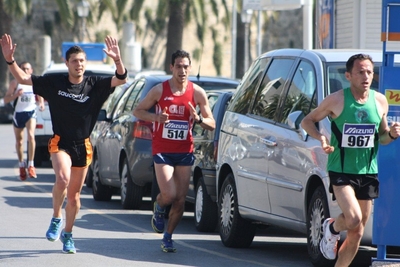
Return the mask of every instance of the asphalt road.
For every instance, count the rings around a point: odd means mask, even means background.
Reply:
[[[0,124],[0,132],[0,266],[32,267],[55,266],[61,267],[82,266],[195,266],[203,267],[216,266],[261,266],[270,267],[274,266],[299,267],[312,266],[308,259],[306,237],[274,227],[259,230],[250,248],[246,249],[235,249],[224,247],[220,240],[218,233],[198,233],[193,225],[193,212],[187,211],[173,236],[178,253],[163,253],[160,248],[161,235],[153,232],[150,223],[151,216],[150,199],[147,199],[141,210],[122,210],[118,195],[109,202],[98,202],[93,200],[90,188],[84,187],[82,194],[82,208],[78,215],[73,232],[78,254],[63,254],[61,241],[50,242],[44,237],[52,215],[51,191],[55,175],[49,165],[37,169],[38,179],[18,180],[18,172],[12,127],[10,124]],[[367,267],[371,265],[371,257],[375,257],[376,249],[364,248],[358,253],[356,261],[351,267]]]

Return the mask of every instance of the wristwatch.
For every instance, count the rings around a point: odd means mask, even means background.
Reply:
[[[202,118],[201,114],[199,114],[199,118],[197,122],[199,124],[203,123],[203,116]]]

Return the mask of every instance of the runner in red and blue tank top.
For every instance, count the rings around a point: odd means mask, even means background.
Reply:
[[[149,91],[148,95],[140,102],[134,111],[134,115],[139,119],[153,122],[153,139],[152,143],[153,155],[156,176],[160,191],[154,204],[154,213],[151,223],[154,230],[159,233],[164,233],[164,221],[165,207],[171,205],[167,229],[162,240],[161,247],[164,252],[176,252],[172,239],[172,234],[182,217],[184,210],[185,200],[188,189],[192,166],[194,162],[192,128],[194,121],[206,129],[211,130],[215,129],[215,122],[204,90],[199,86],[188,81],[188,77],[191,67],[190,55],[185,51],[179,50],[173,53],[170,68],[172,75],[171,79],[157,85]],[[154,106],[156,107],[156,114],[147,111]],[[201,110],[199,115],[196,111],[196,105]]]
[[[155,120],[153,127],[153,139],[152,141],[153,155],[160,153],[189,153],[193,152],[193,140],[192,131],[193,119],[191,116],[189,102],[194,106],[194,90],[192,82],[188,81],[186,89],[183,95],[174,95],[169,84],[169,80],[162,83],[163,89],[162,94],[156,106],[156,113],[159,114],[166,108],[169,115],[169,123],[160,123]]]

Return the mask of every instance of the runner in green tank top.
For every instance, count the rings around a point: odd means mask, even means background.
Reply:
[[[362,236],[372,208],[372,199],[377,198],[379,194],[379,188],[377,158],[378,144],[388,144],[400,136],[400,123],[394,121],[389,128],[387,119],[388,103],[384,95],[370,89],[374,73],[374,66],[371,56],[363,54],[358,54],[350,57],[346,64],[346,77],[350,83],[350,88],[343,89],[326,97],[317,108],[308,114],[302,121],[302,126],[310,136],[320,141],[322,148],[328,155],[327,169],[329,173],[330,185],[330,191],[341,209],[342,213],[337,218],[326,218],[322,226],[323,234],[320,243],[320,249],[325,258],[332,260],[337,259],[335,266],[349,266],[357,253]],[[316,123],[327,117],[331,118],[331,140],[319,132]],[[340,231],[347,231],[347,236],[337,254],[337,243],[340,238]]]

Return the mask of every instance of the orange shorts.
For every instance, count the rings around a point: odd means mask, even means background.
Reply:
[[[93,152],[91,144],[89,138],[83,140],[75,141],[66,140],[62,139],[59,135],[53,135],[48,144],[48,149],[49,153],[56,153],[60,151],[64,151],[70,156],[72,163],[72,167],[86,167],[90,165],[92,161]]]

